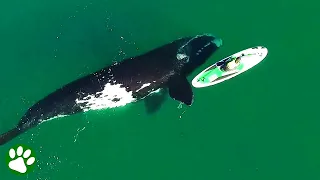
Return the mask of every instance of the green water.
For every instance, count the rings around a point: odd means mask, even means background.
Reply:
[[[241,50],[258,45],[266,46],[269,50],[267,58],[255,67],[235,78],[212,87],[200,89],[194,89],[195,101],[192,107],[177,108],[179,103],[168,98],[156,114],[146,114],[143,101],[116,110],[94,111],[49,122],[31,130],[0,148],[0,180],[27,179],[31,180],[88,179],[125,180],[271,180],[320,180],[320,154],[319,79],[320,75],[318,67],[320,63],[318,56],[320,24],[319,4],[314,1],[297,1],[281,0],[259,1],[248,0],[238,1],[211,1],[207,0],[187,1],[178,0],[148,1],[111,0],[53,1],[2,1],[0,8],[1,25],[0,32],[1,39],[0,48],[1,57],[0,87],[1,99],[0,133],[5,132],[15,125],[28,107],[51,91],[73,80],[106,66],[113,61],[136,55],[181,37],[205,33],[213,33],[223,39],[223,46],[213,55],[209,61],[190,76],[190,80],[199,72],[214,62]],[[20,144],[31,147],[36,158],[34,168],[28,174],[18,175],[9,170],[5,160],[8,156],[9,149]]]

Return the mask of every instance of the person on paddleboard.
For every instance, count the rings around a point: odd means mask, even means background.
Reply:
[[[219,78],[225,75],[225,73],[231,72],[234,71],[239,71],[243,68],[243,64],[240,63],[241,59],[242,56],[244,56],[243,54],[239,56],[234,57],[230,57],[231,60],[227,61],[221,62],[221,64],[218,63],[216,68],[209,71],[196,81],[201,82],[199,81],[206,82],[212,82],[218,78]]]
[[[233,70],[237,68],[240,63],[241,57],[239,56],[237,57],[232,58],[232,60],[225,64],[221,66],[221,70],[225,72]]]

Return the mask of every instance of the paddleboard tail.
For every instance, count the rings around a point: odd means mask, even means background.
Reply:
[[[21,134],[24,131],[19,130],[21,129],[17,127],[5,133],[0,135],[0,145],[3,145],[10,141]]]

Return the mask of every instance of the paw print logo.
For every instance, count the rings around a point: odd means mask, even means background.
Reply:
[[[35,158],[33,157],[31,157],[31,153],[32,153],[30,149],[24,150],[22,146],[19,146],[16,150],[12,148],[9,150],[9,154],[10,160],[8,164],[8,165],[10,169],[20,173],[23,174],[27,172],[29,167],[35,163]]]

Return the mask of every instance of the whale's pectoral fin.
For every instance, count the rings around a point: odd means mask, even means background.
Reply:
[[[150,114],[152,114],[158,111],[161,107],[164,101],[166,100],[168,92],[167,88],[162,88],[164,89],[160,89],[160,91],[151,95],[146,97],[144,101],[147,113]]]
[[[192,90],[191,84],[190,84],[185,76],[175,76],[171,78],[170,79],[168,83],[169,93],[169,94],[172,99],[179,101],[189,106],[191,106],[193,102],[194,96]]]

